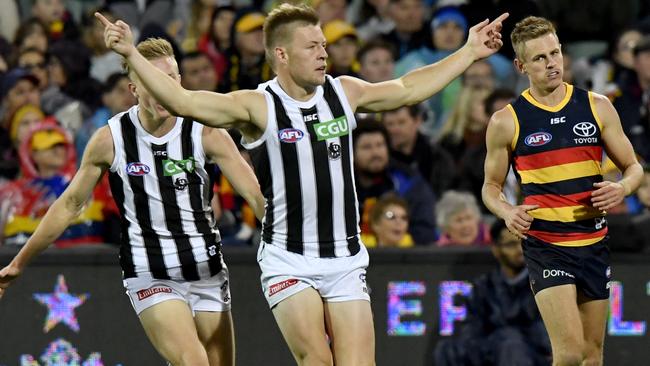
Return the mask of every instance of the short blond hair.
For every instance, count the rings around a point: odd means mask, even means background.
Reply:
[[[319,25],[319,19],[317,14],[314,9],[306,5],[293,5],[288,3],[284,3],[270,12],[266,19],[263,27],[265,51],[267,61],[274,69],[274,55],[273,51],[278,44],[288,44],[292,39],[293,35],[293,31],[297,26],[312,25]]]
[[[529,16],[517,23],[510,36],[512,45],[517,57],[520,61],[524,61],[525,42],[538,38],[550,33],[554,34],[557,37],[555,28],[552,23],[552,22],[547,19],[541,17]]]
[[[150,60],[156,59],[164,57],[168,57],[175,58],[174,52],[172,46],[169,41],[162,38],[149,38],[137,44],[137,50],[142,54],[145,59]],[[123,58],[122,62],[122,66],[125,72],[129,76],[130,80],[132,77],[129,66]]]

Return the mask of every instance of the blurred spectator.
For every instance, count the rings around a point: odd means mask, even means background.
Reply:
[[[469,87],[477,89],[482,89],[492,91],[496,85],[496,80],[492,64],[484,59],[475,62],[470,66],[467,69],[462,75],[462,85],[465,87]]]
[[[341,20],[335,20],[324,25],[323,31],[327,44],[328,61],[327,64],[328,68],[327,73],[333,77],[337,77],[343,75],[348,75],[358,77],[359,64],[356,60],[357,51],[359,50],[358,39],[355,28],[350,24]]]
[[[320,20],[320,24],[326,24],[335,20],[345,21],[347,2],[346,4],[346,0],[312,0],[311,5],[315,10]]]
[[[262,28],[265,20],[265,14],[258,12],[249,10],[241,13],[234,23],[233,39],[234,47],[230,48],[226,55],[227,66],[224,78],[220,80],[219,89],[220,92],[228,92],[243,89],[256,89],[258,85],[272,78],[272,71],[269,65],[265,60],[265,53]]]
[[[450,190],[445,192],[435,206],[435,213],[437,221],[437,227],[441,235],[436,243],[439,247],[449,246],[481,246],[489,244],[491,240],[489,229],[487,225],[482,221],[480,209],[476,198],[472,193]]]
[[[8,70],[9,66],[9,59],[11,55],[12,49],[11,45],[4,38],[0,37],[0,77]]]
[[[11,118],[9,126],[11,140],[14,147],[17,151],[19,147],[28,135],[30,130],[45,119],[45,116],[40,107],[32,104],[27,104],[18,108]],[[17,156],[16,157],[16,161],[18,161]]]
[[[439,145],[453,157],[456,168],[452,188],[469,191],[480,200],[484,176],[483,165],[487,151],[485,143],[485,134],[487,129],[488,117],[485,110],[484,102],[489,93],[489,90],[464,87],[452,112],[442,129],[440,136]]]
[[[525,264],[520,240],[508,231],[504,222],[500,220],[494,224],[491,231],[496,243],[490,248],[500,267],[473,280],[472,292],[466,302],[467,316],[455,338],[440,341],[436,346],[432,365],[441,366],[454,366],[458,365],[473,366],[546,366],[551,364],[551,351],[549,338],[529,287],[528,274]]]
[[[636,77],[625,81],[623,79],[619,85],[620,90],[614,99],[613,104],[619,114],[622,126],[625,132],[633,146],[636,153],[640,155],[644,161],[650,161],[650,112],[650,36],[644,36],[636,45],[633,51],[634,55],[634,69],[636,72]]]
[[[63,40],[51,45],[49,52],[48,69],[50,80],[50,87],[43,93],[42,106],[46,114],[54,115],[66,128],[75,133],[85,119],[90,118],[93,111],[101,105],[101,83],[91,78],[89,74],[90,70],[90,52],[82,43]]]
[[[390,145],[390,156],[397,161],[409,166],[411,169],[418,170],[423,178],[429,182],[434,194],[438,197],[446,190],[450,188],[454,178],[454,161],[447,151],[429,143],[428,138],[420,132],[423,119],[423,109],[418,105],[400,107],[395,110],[382,113],[382,122],[388,133]]]
[[[229,6],[221,6],[215,9],[212,17],[209,32],[201,37],[198,44],[198,50],[205,53],[210,59],[215,68],[218,80],[222,80],[225,76],[227,64],[225,53],[232,45],[232,37],[233,25],[236,14],[235,7]]]
[[[36,228],[41,219],[54,200],[63,193],[75,171],[75,151],[67,132],[63,129],[50,123],[35,125],[20,147],[21,178],[0,187],[0,199],[3,203],[0,218],[4,245],[23,245]],[[102,243],[104,208],[108,200],[97,200],[93,199],[75,222],[59,238],[54,244],[58,247],[65,247],[85,243]]]
[[[54,41],[63,39],[72,40],[78,40],[80,36],[78,28],[73,19],[71,13],[65,8],[65,0],[34,0],[31,10],[31,15],[42,23],[45,27],[49,40]]]
[[[78,164],[88,142],[93,133],[102,126],[106,125],[108,120],[113,116],[128,109],[138,102],[130,89],[130,81],[127,75],[122,73],[115,73],[110,75],[105,83],[101,94],[102,106],[95,110],[92,116],[84,121],[80,128],[77,131],[75,135],[75,144],[79,159]]]
[[[16,32],[16,34],[13,40],[14,47],[17,52],[27,48],[35,48],[44,53],[47,52],[49,43],[47,29],[37,18],[31,18],[22,22]]]
[[[208,0],[196,0],[191,2],[190,9],[189,19],[187,20],[185,36],[181,44],[182,49],[187,52],[191,52],[196,50],[200,41],[204,36],[209,34],[213,25],[214,14],[217,3],[216,1]],[[165,28],[165,24],[160,24],[161,28]]]
[[[392,45],[380,39],[373,39],[364,44],[360,49],[357,56],[360,66],[359,73],[359,77],[369,82],[374,83],[391,80],[395,77],[395,60],[394,49]]]
[[[398,60],[409,52],[424,46],[431,47],[431,33],[428,26],[425,26],[424,19],[424,6],[422,0],[389,0],[389,14],[395,25],[392,31],[385,35],[384,39],[394,45],[397,53]]]
[[[3,75],[0,81],[0,127],[7,128],[9,119],[12,115],[19,107],[30,103],[36,105],[40,105],[40,94],[37,87],[39,83],[38,79],[25,68],[14,68]]]
[[[90,68],[90,76],[94,79],[104,83],[110,74],[122,71],[121,63],[122,59],[119,55],[106,47],[103,34],[104,30],[103,25],[93,16],[94,12],[91,12],[83,18],[82,39],[85,46],[91,51]],[[106,10],[98,9],[104,16],[112,22],[116,20],[114,16]]]
[[[184,88],[191,90],[202,90],[215,91],[217,90],[218,80],[215,69],[208,56],[201,52],[192,52],[185,54],[179,66],[181,77],[181,83]]]
[[[516,23],[528,16],[534,16],[539,14],[538,0],[494,0],[490,1],[480,0],[467,0],[460,6],[460,10],[465,14],[469,24],[476,24],[488,18],[492,20],[496,18],[504,12],[508,12],[509,16],[507,20],[503,22],[503,29],[500,31],[504,39],[503,46],[499,49],[499,53],[509,60],[514,60],[514,52],[509,37]],[[584,13],[585,6],[580,10]]]
[[[374,39],[383,34],[387,34],[393,29],[394,23],[389,15],[389,8],[390,0],[352,0],[349,10],[350,15],[349,19],[357,28],[358,35],[362,41],[367,41]]]
[[[174,0],[149,0],[145,1],[133,0],[105,0],[104,4],[116,18],[125,21],[132,29],[136,35],[149,24],[156,24],[163,28],[167,27],[167,23],[171,21],[174,13]]]
[[[633,50],[643,35],[637,28],[629,28],[620,32],[615,40],[610,47],[609,57],[605,57],[597,61],[589,71],[591,78],[591,86],[594,92],[600,93],[612,96],[616,94],[617,90],[617,84],[624,85],[630,80],[635,78],[634,63],[634,55]]]
[[[362,233],[370,233],[369,214],[375,202],[386,193],[394,193],[408,202],[410,222],[409,231],[417,245],[426,245],[435,242],[435,221],[433,209],[435,201],[433,194],[427,183],[416,170],[412,170],[400,163],[390,160],[389,156],[387,131],[382,126],[374,121],[366,121],[360,120],[353,134],[355,177],[361,220],[361,227]]]
[[[19,8],[15,0],[0,0],[0,9],[3,9],[0,13],[0,38],[7,40],[12,40],[18,27],[20,23],[20,17]]]
[[[38,79],[38,87],[41,92],[47,88],[49,84],[49,75],[47,69],[47,63],[46,54],[34,47],[31,47],[20,50],[15,61],[16,66],[27,70]]]
[[[366,247],[372,248],[377,247],[386,247],[409,248],[414,245],[412,237],[408,232],[409,221],[408,212],[408,204],[404,199],[392,194],[388,194],[377,200],[370,213],[370,226],[373,234],[368,235],[362,235],[362,241]]]

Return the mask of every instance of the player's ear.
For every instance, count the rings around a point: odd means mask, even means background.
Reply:
[[[513,61],[515,68],[522,74],[527,74],[527,72],[524,65],[519,59],[520,58],[516,57],[515,58]]]

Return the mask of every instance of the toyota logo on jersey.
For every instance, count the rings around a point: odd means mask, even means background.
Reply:
[[[596,132],[596,127],[593,123],[589,122],[580,122],[573,127],[573,132],[577,135],[581,137],[588,137],[593,136]]]

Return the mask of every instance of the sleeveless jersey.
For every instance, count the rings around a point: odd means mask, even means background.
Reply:
[[[212,277],[222,269],[220,234],[216,228],[211,206],[214,166],[207,163],[201,140],[203,125],[187,119],[177,118],[175,126],[163,137],[154,137],[145,131],[137,117],[138,105],[111,118],[108,123],[113,139],[115,158],[110,168],[109,179],[112,192],[121,214],[121,238],[120,261],[124,278],[148,276],[158,279],[186,280],[191,281]]]
[[[278,246],[292,252],[314,257],[340,257],[354,255],[360,251],[357,198],[354,181],[351,132],[356,126],[355,118],[339,81],[327,76],[324,85],[318,87],[310,101],[296,101],[284,92],[276,79],[259,85],[258,90],[264,93],[268,107],[267,126],[262,136],[257,140],[249,143],[241,141],[250,152],[255,172],[266,200],[266,207],[261,236],[265,243]]]
[[[521,185],[525,204],[539,205],[539,208],[528,212],[534,219],[528,235],[549,243],[564,246],[584,246],[596,243],[606,237],[607,229],[603,212],[593,207],[591,201],[591,194],[594,190],[593,184],[603,180],[601,168],[603,153],[603,142],[601,136],[602,124],[595,110],[593,96],[590,92],[566,84],[566,96],[557,106],[551,107],[543,105],[534,100],[528,89],[507,107],[511,112],[515,122],[515,135],[512,142],[512,162],[515,173]]]

